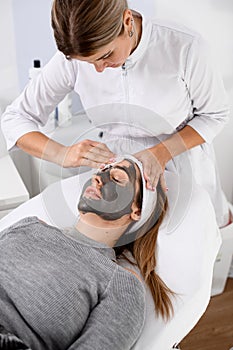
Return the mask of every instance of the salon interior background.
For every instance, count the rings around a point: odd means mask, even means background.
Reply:
[[[180,0],[132,0],[128,2],[132,8],[143,11],[146,16],[162,18],[179,22],[198,30],[209,42],[216,61],[216,65],[222,74],[229,99],[231,111],[231,119],[229,124],[216,138],[214,143],[222,184],[228,200],[233,201],[233,84],[233,43],[232,39],[233,27],[233,0],[227,0]],[[4,108],[18,95],[28,81],[28,71],[34,58],[41,59],[43,66],[56,50],[50,25],[50,12],[51,0],[0,0],[0,45],[1,49],[0,62],[0,104]],[[13,158],[30,193],[33,193],[30,164],[28,156],[16,151]],[[78,98],[74,98],[74,108],[76,113],[81,107]],[[3,146],[4,141],[0,140],[0,158],[6,151]]]

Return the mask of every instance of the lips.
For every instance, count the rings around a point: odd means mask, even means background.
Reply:
[[[113,65],[108,65],[109,68],[116,68],[121,66],[121,64],[111,64]]]
[[[100,195],[100,191],[98,191],[95,187],[89,186],[88,186],[85,191],[84,194],[84,195],[86,198],[90,198],[98,200],[102,198],[101,193]]]

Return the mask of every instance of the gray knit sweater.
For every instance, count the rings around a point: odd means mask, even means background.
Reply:
[[[141,283],[134,275],[117,265],[114,250],[103,244],[91,240],[77,231],[74,238],[63,231],[42,222],[37,217],[30,217],[21,220],[0,233],[0,324],[23,340],[30,347],[34,350],[40,349],[69,350],[79,349],[84,350],[125,350],[131,348],[139,336],[144,322],[145,310],[145,290]]]

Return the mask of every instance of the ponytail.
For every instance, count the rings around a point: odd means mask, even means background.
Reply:
[[[115,247],[116,254],[118,258],[124,258],[132,264],[138,266],[146,284],[149,288],[154,302],[156,315],[157,314],[161,315],[167,321],[173,314],[173,307],[171,298],[175,293],[170,289],[169,289],[156,272],[156,246],[159,229],[167,210],[168,206],[167,198],[162,189],[160,183],[157,185],[158,200],[157,198],[156,208],[147,222],[142,228],[145,234],[141,236],[140,231],[139,234],[139,238],[137,238],[131,243],[121,246]],[[134,262],[127,257],[127,251],[131,252],[134,259]]]

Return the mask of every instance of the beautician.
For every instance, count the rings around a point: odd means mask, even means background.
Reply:
[[[30,82],[23,92],[6,110],[2,118],[2,127],[9,150],[17,147],[34,156],[59,164],[64,167],[76,167],[83,165],[97,168],[113,159],[117,153],[132,153],[143,163],[145,179],[149,190],[154,190],[160,177],[164,189],[166,186],[163,175],[165,167],[172,171],[182,171],[182,154],[188,151],[195,180],[208,191],[214,206],[219,227],[224,226],[228,221],[229,211],[226,199],[221,189],[215,164],[212,142],[215,136],[222,130],[228,119],[228,109],[223,84],[209,56],[207,45],[199,34],[181,26],[146,19],[143,15],[129,9],[126,0],[97,0],[93,1],[81,0],[54,0],[52,10],[52,24],[58,51],[43,69],[41,74],[37,79]],[[72,90],[77,92],[87,113],[94,124],[98,125],[97,115],[101,114],[100,122],[104,127],[103,143],[85,140],[67,147],[50,139],[39,131],[38,126],[46,123],[49,115],[58,103]],[[163,117],[164,127],[156,118],[148,123],[147,115],[148,111]],[[121,106],[135,107],[126,111],[126,117],[122,111]],[[99,113],[99,106],[106,106],[105,113]],[[135,105],[140,109],[141,113],[136,113]],[[132,125],[140,125],[136,132]],[[116,117],[116,105],[120,111]]]

